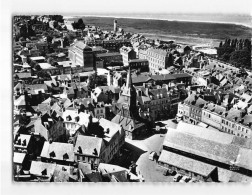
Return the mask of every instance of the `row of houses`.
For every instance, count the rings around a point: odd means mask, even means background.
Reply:
[[[246,104],[246,107],[242,108],[236,106],[240,102],[235,103],[230,109],[221,105],[218,105],[211,102],[206,101],[200,96],[195,94],[191,94],[185,101],[178,104],[178,117],[185,121],[196,125],[202,122],[215,128],[221,131],[241,137],[247,138],[251,138],[252,124],[252,112],[251,114],[252,108],[251,103]],[[244,100],[239,100],[242,102]]]

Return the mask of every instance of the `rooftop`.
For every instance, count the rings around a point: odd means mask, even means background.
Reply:
[[[74,161],[73,144],[66,143],[54,142],[51,143],[47,141],[43,143],[45,144],[44,145],[40,156],[43,157],[48,158],[52,158],[58,160],[63,160],[67,161],[72,162]]]
[[[89,136],[78,135],[76,143],[74,149],[74,153],[77,153],[90,156],[99,157],[101,152],[102,152],[102,148],[104,147],[103,139],[101,138]]]
[[[164,150],[162,150],[161,154],[158,160],[159,161],[165,163],[169,163],[167,164],[175,166],[177,167],[194,173],[199,174],[206,177],[210,175],[216,167],[212,165],[199,161],[171,152]]]

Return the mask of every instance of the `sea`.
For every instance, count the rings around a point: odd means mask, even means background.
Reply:
[[[127,32],[138,33],[150,38],[164,40],[172,40],[182,44],[195,45],[208,45],[211,47],[217,47],[220,42],[228,38],[247,39],[251,39],[252,31],[252,18],[250,15],[232,14],[182,14],[152,13],[88,13],[84,14],[63,16],[65,19],[77,21],[81,17],[85,24],[98,26],[102,29],[110,31],[113,30],[113,23],[114,19],[117,19],[118,26],[122,28]]]

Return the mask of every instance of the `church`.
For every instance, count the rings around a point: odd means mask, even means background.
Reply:
[[[137,98],[136,90],[134,86],[132,85],[131,72],[130,67],[127,74],[127,80],[126,85],[123,86],[121,90],[119,98],[116,104],[117,112],[116,116],[112,119],[112,122],[116,123],[121,125],[125,132],[126,138],[132,139],[136,139],[136,138],[149,132],[151,127],[152,121],[152,120],[148,111],[143,111],[137,107],[136,102],[137,104],[136,96]]]

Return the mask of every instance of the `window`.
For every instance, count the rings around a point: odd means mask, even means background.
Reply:
[[[99,110],[97,110],[97,114],[99,114]]]
[[[226,125],[228,125],[228,121],[226,121]]]
[[[226,124],[225,123],[225,120],[222,119],[222,123]]]
[[[238,126],[238,130],[241,130],[241,128],[242,127]]]
[[[242,133],[244,130],[244,128],[242,128]]]
[[[240,136],[239,132],[237,135],[238,136]]]
[[[101,113],[103,113],[103,110],[101,110]]]

